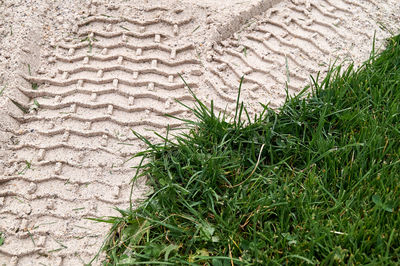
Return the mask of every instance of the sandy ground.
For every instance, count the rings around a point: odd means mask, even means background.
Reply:
[[[88,262],[97,252],[108,229],[107,224],[98,224],[84,218],[117,215],[114,206],[125,208],[129,203],[129,184],[136,161],[127,161],[132,154],[145,147],[130,132],[131,128],[155,140],[153,132],[165,133],[167,125],[180,126],[177,122],[162,115],[166,113],[183,117],[191,116],[186,110],[174,102],[176,98],[190,105],[193,101],[177,74],[182,75],[202,100],[214,100],[218,110],[233,110],[240,77],[244,74],[243,98],[252,114],[260,109],[259,102],[268,103],[273,107],[279,106],[285,98],[285,83],[292,94],[298,92],[310,80],[308,75],[326,71],[328,65],[337,59],[353,61],[358,64],[368,57],[375,32],[378,47],[391,32],[398,32],[400,4],[397,0],[288,0],[218,1],[211,0],[153,1],[138,0],[104,1],[0,0],[0,232],[5,239],[0,249],[0,265],[80,265]],[[134,199],[141,196],[147,187],[139,183],[133,190]]]

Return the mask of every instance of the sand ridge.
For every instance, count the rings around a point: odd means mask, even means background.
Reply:
[[[26,16],[28,5],[25,1],[3,3],[0,10],[20,26],[1,40],[1,46],[7,48],[0,55],[2,59],[0,81],[8,85],[0,100],[1,107],[0,200],[0,230],[5,236],[5,242],[0,248],[0,264],[13,265],[80,265],[87,262],[96,254],[107,231],[107,224],[97,224],[84,218],[117,215],[113,207],[125,208],[129,205],[130,181],[135,172],[132,168],[138,161],[128,161],[131,154],[146,147],[131,133],[130,128],[154,140],[153,130],[161,134],[165,133],[167,125],[177,127],[182,124],[163,115],[167,114],[190,118],[186,109],[176,103],[175,98],[191,106],[194,102],[178,75],[182,75],[200,98],[207,101],[214,100],[217,110],[233,111],[240,77],[244,74],[243,99],[253,114],[260,109],[258,102],[270,102],[271,106],[279,106],[285,98],[284,86],[287,82],[290,93],[297,93],[309,80],[309,73],[314,74],[335,59],[351,59],[358,63],[367,58],[375,30],[379,45],[389,35],[390,23],[399,22],[400,5],[394,1],[354,1],[342,0],[310,1],[306,0],[278,1],[222,1],[218,4],[208,0],[194,5],[192,1],[112,1],[87,1],[83,5],[78,1],[51,3],[43,0]],[[133,190],[133,198],[138,198],[148,190],[141,182]],[[3,33],[10,30],[10,22],[1,21]],[[26,113],[20,110],[11,99],[26,107]]]

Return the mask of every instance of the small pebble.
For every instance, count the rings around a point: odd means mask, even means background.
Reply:
[[[28,187],[27,191],[29,194],[33,194],[37,189],[37,185],[35,183],[31,182]]]

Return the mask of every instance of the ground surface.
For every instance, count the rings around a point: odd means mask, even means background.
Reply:
[[[166,113],[182,116],[188,115],[184,108],[173,102],[175,98],[191,105],[192,101],[178,76],[179,72],[203,100],[213,99],[220,110],[233,110],[240,77],[245,74],[242,99],[250,104],[249,109],[256,113],[260,101],[277,107],[285,98],[284,83],[288,83],[289,93],[296,93],[309,81],[309,75],[325,69],[336,58],[353,60],[357,63],[368,57],[372,37],[376,31],[377,46],[395,29],[391,26],[399,23],[400,4],[396,1],[370,0],[309,1],[305,0],[279,1],[225,1],[203,1],[195,5],[190,1],[128,1],[87,1],[83,4],[78,1],[0,1],[0,148],[0,231],[6,239],[0,250],[0,264],[13,265],[78,265],[88,261],[97,251],[108,229],[104,224],[96,224],[83,218],[117,214],[112,206],[126,207],[129,201],[129,182],[134,172],[130,167],[136,162],[128,161],[130,154],[144,148],[130,132],[130,127],[146,136],[153,136],[151,129],[163,133],[171,120],[162,115]],[[134,197],[139,197],[145,190],[145,186],[134,188]]]

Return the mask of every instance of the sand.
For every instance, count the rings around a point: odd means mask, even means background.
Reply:
[[[118,215],[114,207],[126,208],[129,203],[130,183],[137,160],[129,160],[132,154],[146,147],[130,132],[131,128],[156,141],[153,131],[164,134],[167,126],[176,127],[181,124],[163,115],[168,114],[184,117],[192,116],[175,99],[190,105],[194,102],[177,74],[182,75],[200,98],[208,102],[213,99],[218,110],[233,110],[240,78],[245,75],[242,97],[251,113],[260,111],[260,101],[276,108],[285,100],[285,83],[290,94],[298,93],[319,70],[323,76],[331,62],[353,61],[358,65],[369,56],[375,32],[377,47],[382,47],[385,38],[398,31],[394,25],[399,25],[400,3],[395,0],[326,0],[322,1],[294,0],[216,1],[212,0],[152,1],[139,0],[117,1],[56,1],[0,0],[0,91],[5,88],[0,97],[0,231],[6,239],[0,249],[0,265],[81,265],[88,262],[97,252],[108,229],[108,225],[96,223],[84,218]],[[147,189],[142,181],[133,188],[133,198],[140,198]]]

